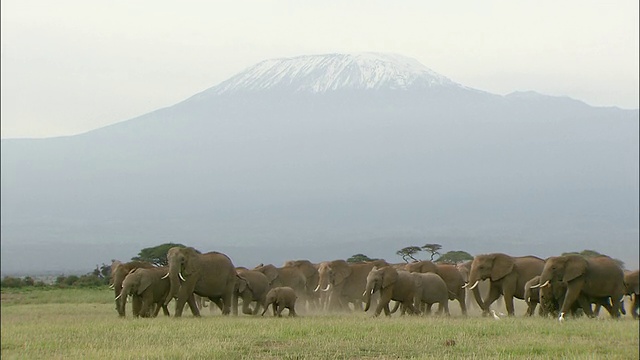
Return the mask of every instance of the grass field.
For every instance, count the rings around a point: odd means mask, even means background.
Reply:
[[[183,318],[168,318],[161,315],[154,319],[118,318],[112,300],[113,292],[105,289],[60,289],[2,292],[1,321],[2,359],[217,359],[424,359],[503,358],[551,359],[564,358],[587,359],[638,359],[639,323],[626,316],[619,320],[612,320],[606,315],[596,319],[569,319],[561,325],[554,318],[524,318],[522,304],[518,302],[517,317],[498,320],[489,317],[483,318],[476,312],[465,318],[460,316],[457,304],[451,303],[452,317],[375,317],[364,313],[342,314],[309,314],[294,318],[253,317],[245,315],[224,317],[218,312],[212,314],[204,308],[202,318],[193,318],[187,309]]]

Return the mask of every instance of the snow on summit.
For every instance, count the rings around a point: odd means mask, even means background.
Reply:
[[[272,89],[284,89],[296,92],[300,91],[320,93],[340,89],[396,89],[427,88],[437,86],[460,86],[449,79],[430,70],[415,59],[395,54],[367,53],[339,54],[314,55],[266,60],[255,65],[214,87],[210,91],[216,94],[225,94],[244,91],[258,91]]]

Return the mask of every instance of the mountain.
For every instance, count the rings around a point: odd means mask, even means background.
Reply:
[[[443,245],[443,251],[464,250],[474,254],[497,251],[546,257],[568,251],[591,249],[622,259],[630,267],[638,267],[639,204],[638,177],[638,110],[591,106],[574,99],[522,91],[504,96],[466,87],[434,72],[413,59],[398,55],[366,53],[317,55],[263,61],[213,87],[172,106],[79,135],[45,139],[8,139],[1,142],[2,272],[89,270],[112,259],[128,260],[142,248],[171,241],[191,245],[203,251],[225,251],[237,265],[254,266],[261,262],[279,264],[294,257],[318,261],[347,257],[356,253],[398,261],[395,251],[405,246],[436,242]]]

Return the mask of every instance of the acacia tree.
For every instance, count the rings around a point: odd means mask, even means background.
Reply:
[[[420,261],[414,257],[415,254],[421,251],[421,248],[417,246],[409,246],[397,251],[396,254],[402,257],[405,262],[409,263],[409,259],[411,259],[414,261]]]
[[[353,255],[346,260],[349,263],[354,263],[372,261],[377,260],[379,259],[373,259],[363,254],[360,253],[358,254]]]
[[[464,251],[449,251],[438,258],[435,262],[443,263],[456,264],[464,262],[469,260],[473,260],[473,256],[468,253]]]
[[[145,261],[155,265],[156,266],[168,266],[167,256],[168,250],[173,247],[186,247],[184,244],[166,243],[154,247],[146,248],[142,249],[139,253],[137,257],[133,257],[132,260]]]
[[[424,251],[431,253],[430,254],[430,260],[434,262],[434,258],[435,254],[440,256],[439,249],[440,251],[443,247],[439,244],[426,244],[421,247]]]

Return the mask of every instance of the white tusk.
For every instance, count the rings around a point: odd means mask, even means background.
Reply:
[[[365,290],[362,295],[364,298],[367,294],[367,291]]]
[[[320,286],[320,284],[318,284],[318,285],[314,290],[314,292],[317,292],[319,290]]]
[[[116,299],[114,300],[117,300],[121,297],[122,293],[120,294],[114,298]]]
[[[541,284],[536,284],[538,285],[532,285],[530,288],[532,289],[541,287]]]
[[[114,284],[110,284],[109,287],[110,289],[114,289],[115,288]]]
[[[328,292],[331,286],[329,283],[324,290],[323,288],[322,291],[326,292],[327,290]]]
[[[549,286],[550,281],[548,280],[543,284],[539,286],[541,287],[545,287]]]
[[[169,277],[169,273],[168,273],[161,278],[161,279],[165,279],[165,278]]]
[[[464,289],[468,286],[468,282],[467,282],[461,287]]]
[[[179,271],[179,276],[182,281],[186,281],[180,272]]]
[[[476,281],[473,286],[470,287],[469,290],[472,290],[478,285],[479,281]]]

